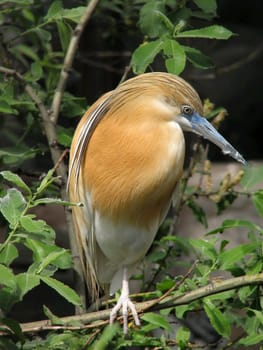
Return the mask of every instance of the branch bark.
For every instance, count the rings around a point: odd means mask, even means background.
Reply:
[[[91,0],[88,5],[84,13],[74,31],[68,47],[61,72],[60,77],[54,96],[51,108],[50,120],[54,123],[56,123],[59,115],[59,112],[63,95],[69,75],[72,65],[74,59],[77,51],[80,38],[82,33],[83,33],[84,29],[92,14],[100,0]]]
[[[147,301],[137,303],[136,308],[139,314],[143,314],[147,310],[156,311],[162,309],[184,305],[221,292],[240,288],[245,286],[263,284],[263,273],[253,275],[248,275],[229,279],[222,281],[217,281],[208,285],[186,293],[180,296],[169,295],[163,299],[157,298]],[[21,324],[22,331],[25,333],[39,332],[49,330],[57,330],[64,329],[77,330],[85,328],[96,328],[107,324],[110,316],[111,309],[94,312],[60,318],[61,321],[61,325],[52,325],[51,320],[45,320]],[[82,326],[73,326],[69,325],[74,321],[82,322]],[[8,330],[0,332],[0,335],[6,334]]]

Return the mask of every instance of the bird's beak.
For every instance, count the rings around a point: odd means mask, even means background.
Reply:
[[[195,112],[190,116],[181,115],[179,123],[182,127],[185,130],[193,132],[207,139],[216,145],[222,150],[223,154],[227,154],[239,162],[245,165],[247,163],[241,154],[221,135],[213,126],[209,121]]]

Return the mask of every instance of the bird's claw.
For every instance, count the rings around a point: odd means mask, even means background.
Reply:
[[[126,297],[121,296],[118,301],[116,305],[113,308],[110,315],[110,324],[113,324],[119,310],[122,308],[123,326],[123,330],[124,334],[128,334],[128,310],[130,310],[132,314],[134,321],[137,326],[140,326],[140,321],[134,304],[130,299],[129,297],[125,296]]]

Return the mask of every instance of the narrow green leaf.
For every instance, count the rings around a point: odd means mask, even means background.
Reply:
[[[73,130],[66,128],[65,128],[61,126],[57,126],[57,139],[59,143],[60,144],[65,147],[70,147],[73,135]]]
[[[179,33],[175,36],[178,38],[199,38],[216,39],[220,39],[225,40],[230,38],[233,34],[231,31],[222,26],[216,25],[211,25],[213,26],[206,27],[199,29],[195,29],[182,32]]]
[[[225,220],[221,226],[213,230],[209,231],[206,235],[211,235],[217,233],[222,233],[224,230],[238,227],[242,227],[261,232],[262,230],[259,226],[249,221],[245,220],[237,219],[233,220],[231,219],[227,219],[229,220]]]
[[[18,113],[18,111],[10,106],[6,101],[2,100],[0,100],[0,113],[7,114],[13,114],[17,115]]]
[[[196,219],[206,227],[207,227],[208,224],[207,223],[206,212],[204,210],[195,200],[191,199],[192,200],[188,200],[186,204],[192,211]]]
[[[47,13],[45,17],[45,19],[50,19],[57,15],[58,14],[63,10],[63,5],[61,0],[54,0],[56,1],[52,1]]]
[[[38,55],[36,53],[33,48],[33,47],[28,46],[23,44],[18,44],[20,45],[15,46],[15,50],[21,54],[26,56],[34,61],[38,61],[39,59]]]
[[[32,81],[37,81],[42,78],[43,72],[43,70],[41,64],[40,65],[39,61],[36,61],[31,64],[31,68],[30,70],[31,74],[30,79],[34,80]]]
[[[82,206],[82,204],[80,203],[74,203],[62,200],[63,199],[57,198],[53,198],[43,197],[45,198],[41,198],[34,201],[34,206],[36,206],[46,204],[57,204],[65,206]]]
[[[60,248],[57,250],[53,251],[46,256],[41,262],[37,271],[38,275],[39,274],[50,265],[52,264],[56,266],[57,264],[62,265],[58,262],[61,262],[61,257],[63,256],[64,259],[65,255],[68,259],[68,251],[64,249]],[[67,263],[66,269],[67,268],[69,267]]]
[[[91,348],[91,350],[105,350],[110,347],[108,346],[115,335],[119,332],[120,328],[120,327],[119,323],[116,322],[112,325],[110,325],[104,328],[104,329],[98,340],[97,340]]]
[[[9,165],[15,164],[17,166],[25,161],[25,160],[34,158],[38,150],[36,149],[24,147],[16,148],[18,147],[9,147],[5,148],[1,148],[0,151],[0,157],[4,164]]]
[[[10,171],[1,171],[0,173],[3,177],[6,180],[10,182],[15,185],[24,190],[28,193],[31,194],[31,190],[30,189],[22,179],[16,174]]]
[[[230,336],[231,330],[230,324],[227,318],[212,302],[209,298],[205,298],[204,300],[203,298],[203,303],[204,309],[212,325],[217,332],[224,337],[227,338]]]
[[[60,41],[61,46],[64,53],[65,53],[68,47],[71,37],[72,33],[72,29],[70,25],[61,20],[57,20],[56,22],[58,30]]]
[[[157,41],[148,42],[141,44],[134,52],[132,56],[131,65],[132,63],[133,70],[136,74],[140,74],[145,72],[146,68],[152,63],[157,54],[161,51],[163,44],[162,40],[155,40]]]
[[[214,15],[216,14],[217,7],[217,3],[216,0],[193,0],[196,5],[204,11],[204,12],[209,14],[210,13]]]
[[[165,10],[165,6],[163,1],[159,0],[148,0],[142,8],[141,7],[140,13],[139,24],[141,29],[144,34],[151,38],[154,38],[160,36],[166,29],[165,25],[164,24],[159,15],[160,11],[163,14]]]
[[[190,338],[191,333],[189,329],[183,326],[182,326],[178,328],[176,332],[176,341],[181,349],[182,349],[186,348]]]
[[[258,213],[262,218],[263,216],[263,190],[261,190],[256,192],[255,192],[252,197],[252,200],[255,207]]]
[[[262,344],[263,340],[263,335],[262,333],[260,334],[255,334],[249,335],[246,337],[239,340],[238,344],[248,346],[250,346],[258,344]]]
[[[16,247],[13,243],[9,243],[1,252],[0,255],[0,264],[2,264],[8,266],[18,257],[18,251]]]
[[[53,278],[45,276],[40,276],[41,280],[50,287],[58,292],[61,296],[74,305],[81,305],[81,302],[79,297],[73,289],[61,282]]]
[[[178,75],[184,70],[186,61],[186,56],[183,48],[177,41],[169,39],[166,39],[163,44],[163,48],[164,54],[169,57],[165,60],[166,68],[169,73]]]
[[[217,253],[213,244],[205,240],[201,239],[190,239],[189,241],[192,246],[196,249],[200,251],[201,255],[202,255],[211,259],[212,260],[216,260],[217,258]]]
[[[150,312],[145,314],[141,317],[144,321],[145,321],[159,328],[162,328],[166,330],[170,330],[171,328],[170,324],[169,323],[166,318],[166,317],[160,315],[155,313]]]
[[[2,198],[0,198],[0,210],[3,215],[5,218],[9,223],[11,227],[14,227],[19,221],[21,215],[25,208],[26,204],[26,202],[22,194],[17,189],[13,188],[9,189],[8,188],[7,194]]]
[[[64,9],[61,14],[62,18],[69,20],[75,23],[79,23],[80,20],[82,16],[86,10],[86,7],[84,6],[81,6],[70,9]]]
[[[225,270],[230,268],[234,266],[235,264],[244,258],[250,253],[251,253],[256,250],[255,244],[242,244],[226,251],[224,251],[221,255],[220,253],[219,259],[221,262],[221,269]]]
[[[54,175],[54,168],[50,169],[46,175],[42,180],[37,189],[37,194],[40,195],[51,183],[57,179],[57,177],[53,177]]]
[[[50,309],[47,306],[43,305],[43,310],[46,317],[51,321],[52,325],[63,325],[63,323],[61,319],[52,313]]]
[[[26,294],[31,290],[40,284],[40,280],[39,276],[36,275],[31,273],[21,273],[15,276],[15,277],[17,285],[19,289],[19,296],[21,301],[24,296]]]
[[[36,220],[34,215],[30,214],[29,215],[25,215],[21,217],[20,222],[21,226],[28,232],[35,233],[41,233],[41,232],[49,230],[50,227],[48,226],[44,220]]]
[[[184,48],[186,55],[187,59],[197,68],[204,69],[208,69],[214,67],[214,64],[210,58],[202,53],[200,50],[191,47],[185,46],[182,47]]]
[[[7,267],[1,264],[0,265],[0,285],[8,286],[12,288],[12,289],[16,289],[16,283],[15,276],[10,268]]]
[[[17,338],[21,340],[20,341],[24,342],[24,336],[20,325],[16,320],[9,318],[2,318],[0,322],[7,326]],[[8,349],[5,350],[9,350],[9,347]],[[12,350],[12,348],[10,349]]]

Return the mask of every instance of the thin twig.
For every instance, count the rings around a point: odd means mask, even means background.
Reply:
[[[149,311],[149,306],[152,311],[189,304],[190,303],[201,299],[205,297],[229,290],[236,289],[246,286],[251,285],[263,284],[263,273],[253,275],[249,275],[232,278],[222,281],[216,281],[208,285],[186,293],[180,296],[176,296],[170,295],[157,304],[152,300],[141,302],[136,304],[136,308],[139,314],[143,314],[145,310]],[[85,328],[95,328],[107,324],[112,309],[109,309],[80,315],[64,317],[60,320],[66,325],[62,326],[53,326],[50,320],[45,320],[21,324],[22,331],[26,333],[30,332],[35,333],[47,330],[68,329],[73,329],[70,325],[73,321],[81,322],[83,325],[79,327],[74,327],[74,329],[79,329]],[[0,335],[8,334],[8,329],[0,331]],[[1,326],[2,330],[6,326]],[[159,301],[159,298],[155,299]]]
[[[74,31],[68,47],[61,72],[60,77],[54,96],[51,108],[50,120],[54,123],[56,123],[59,115],[59,112],[63,95],[72,65],[77,51],[80,38],[83,32],[85,27],[97,5],[99,2],[99,0],[91,0],[88,5],[84,13],[76,27]]]

